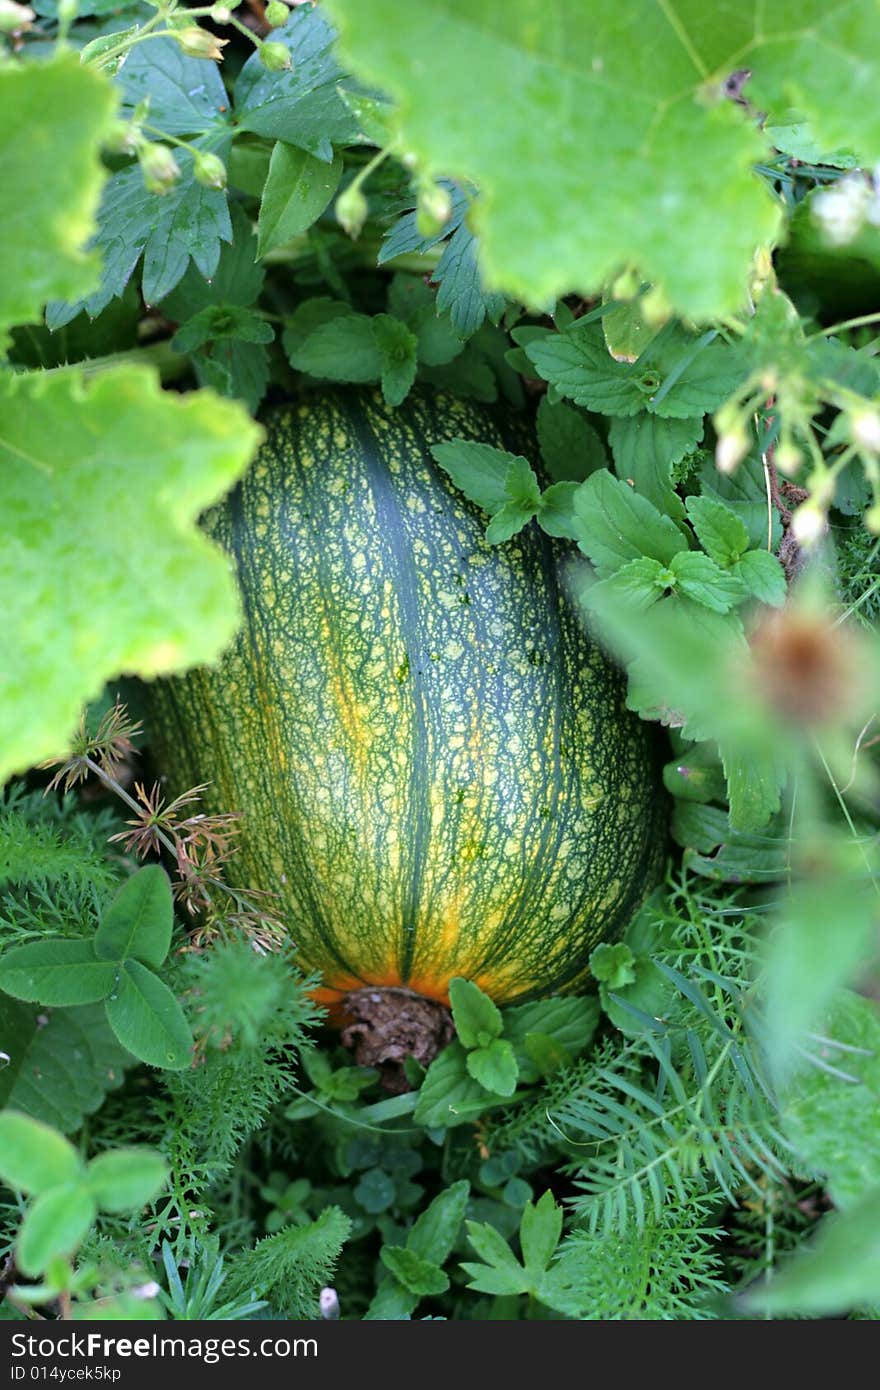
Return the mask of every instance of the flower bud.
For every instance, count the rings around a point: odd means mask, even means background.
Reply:
[[[104,149],[111,153],[134,155],[143,139],[137,123],[118,120],[113,122],[112,126],[102,143]]]
[[[867,409],[851,416],[851,438],[860,450],[875,455],[880,455],[880,414],[877,410]]]
[[[880,535],[880,503],[874,503],[867,511],[865,515],[865,523],[869,531],[873,534]]]
[[[264,41],[260,45],[258,50],[261,62],[266,69],[272,72],[280,72],[288,70],[292,67],[291,55],[288,49],[282,42]]]
[[[210,13],[211,20],[217,24],[224,25],[230,22],[232,11],[227,5],[215,5]]]
[[[780,472],[788,476],[792,476],[796,474],[802,465],[804,457],[803,452],[790,440],[784,440],[779,443],[773,454],[773,460]]]
[[[795,538],[801,545],[808,547],[814,544],[822,535],[826,528],[827,520],[824,512],[815,499],[809,499],[794,511],[791,521],[791,530]]]
[[[222,160],[213,153],[194,150],[194,176],[197,182],[209,188],[222,189],[227,186],[227,170]]]
[[[162,195],[168,192],[180,176],[181,172],[170,146],[158,143],[145,143],[138,149],[138,155],[146,188],[151,192]]]
[[[367,200],[358,186],[352,184],[340,194],[335,203],[335,213],[338,221],[348,235],[354,239],[358,236],[368,215],[369,210]]]
[[[420,236],[427,239],[439,235],[451,216],[452,208],[452,200],[448,189],[439,184],[428,182],[419,187],[416,214],[416,228]]]
[[[15,0],[0,0],[0,33],[12,34],[30,28],[36,16],[34,10],[28,6],[15,3]]]
[[[272,27],[278,27],[286,23],[290,15],[290,10],[283,0],[270,0],[265,9],[265,20]]]
[[[732,473],[749,452],[750,439],[741,424],[720,435],[716,444],[715,459],[716,465],[719,471],[726,474]]]
[[[174,37],[183,51],[188,56],[199,59],[222,60],[222,48],[230,41],[219,38],[215,35],[196,26],[190,26],[174,33]]]

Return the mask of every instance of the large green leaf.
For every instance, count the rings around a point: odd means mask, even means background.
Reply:
[[[120,1087],[124,1078],[124,1068],[133,1064],[132,1056],[119,1046],[111,1030],[102,1004],[53,1010],[46,1021],[45,1011],[0,994],[0,1038],[10,1061],[0,1072],[0,1107],[8,1106],[69,1134],[81,1126],[84,1116],[98,1111],[108,1091]]]
[[[426,0],[411,6],[395,0],[327,0],[325,7],[340,27],[344,53],[358,75],[383,87],[396,101],[395,129],[401,145],[434,173],[472,180],[484,195],[474,209],[484,273],[491,284],[538,305],[569,291],[594,291],[622,264],[635,261],[647,278],[663,285],[675,305],[695,317],[711,317],[741,300],[754,247],[772,238],[779,220],[774,200],[751,167],[769,147],[750,113],[724,97],[723,82],[733,69],[750,68],[764,111],[797,105],[809,115],[817,139],[854,145],[866,163],[880,154],[880,117],[875,96],[880,65],[880,29],[873,0],[784,0],[771,7],[693,0],[661,5],[652,0],[543,0],[507,0],[475,6],[467,0]]]
[[[6,62],[0,71],[0,271],[0,338],[5,327],[37,320],[47,299],[55,297],[75,298],[91,291],[99,277],[98,255],[83,250],[94,228],[103,177],[99,155],[101,141],[111,122],[117,99],[109,82],[102,75],[80,65],[77,55],[68,51],[45,62],[22,65]]]
[[[151,676],[215,659],[235,630],[238,609],[234,586],[226,561],[196,528],[196,517],[238,479],[261,435],[242,409],[205,391],[183,396],[161,392],[156,376],[148,369],[120,367],[86,382],[75,372],[7,379],[0,398],[0,514],[4,519],[4,541],[0,558],[0,610],[5,614],[3,682],[0,686],[0,779],[39,760],[63,753],[83,702],[98,695],[105,680],[124,670]]]

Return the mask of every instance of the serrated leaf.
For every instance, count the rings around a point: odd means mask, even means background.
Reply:
[[[373,335],[381,356],[381,385],[384,398],[389,405],[397,406],[404,400],[412,385],[416,375],[418,341],[405,323],[390,314],[380,314],[373,317],[372,326]]]
[[[503,1027],[502,1016],[497,1006],[473,982],[455,976],[450,982],[449,993],[452,1014],[456,1032],[462,1044],[467,1048],[486,1046],[490,1042],[501,1035]]]
[[[170,946],[173,923],[173,903],[171,885],[166,872],[157,863],[141,868],[123,884],[102,916],[94,941],[94,953],[101,960],[121,962],[132,957],[155,969],[162,965]]]
[[[0,1115],[0,1174],[7,1185],[27,1193],[40,1194],[62,1185],[77,1182],[82,1169],[82,1164],[76,1151],[69,1142],[47,1125],[28,1116],[11,1110],[4,1110]]]
[[[505,297],[484,288],[477,261],[476,242],[473,233],[463,223],[453,233],[445,245],[443,253],[431,277],[440,286],[437,296],[437,310],[448,315],[453,328],[461,338],[467,339],[477,332],[487,317],[496,324],[504,309]]]
[[[718,613],[726,613],[744,598],[746,593],[745,587],[735,575],[723,569],[707,555],[696,551],[684,551],[674,556],[669,566],[674,577],[677,591],[696,602]]]
[[[441,1294],[449,1288],[449,1279],[438,1265],[416,1254],[412,1249],[392,1246],[383,1246],[380,1252],[381,1261],[407,1290],[418,1297],[422,1297]]]
[[[748,533],[740,517],[723,503],[709,497],[693,495],[686,500],[687,513],[702,547],[717,564],[729,568],[735,565],[747,550],[749,545]]]
[[[563,481],[552,485],[541,494],[537,512],[540,526],[549,536],[577,540],[579,533],[579,526],[574,509],[574,499],[580,483],[573,481]]]
[[[621,265],[632,262],[693,318],[706,318],[738,307],[755,246],[773,239],[780,213],[752,170],[770,146],[743,111],[720,99],[722,81],[746,52],[752,72],[773,72],[772,93],[792,85],[802,103],[804,49],[809,50],[808,71],[830,105],[849,84],[841,79],[834,95],[820,65],[821,42],[792,36],[789,16],[761,16],[763,32],[756,36],[754,12],[747,7],[725,10],[725,24],[705,24],[702,13],[647,6],[640,0],[605,0],[588,8],[550,2],[536,28],[532,5],[516,2],[479,14],[431,0],[403,11],[391,0],[363,5],[353,0],[329,0],[328,9],[340,26],[344,50],[358,74],[391,94],[397,102],[394,128],[401,147],[414,152],[421,166],[472,179],[484,195],[475,207],[488,282],[532,304],[550,302],[572,291],[594,294]],[[836,3],[830,11],[811,0],[793,32],[810,36],[820,21],[837,69]],[[863,57],[873,47],[867,1],[862,6],[862,66],[857,85],[867,112],[877,66]],[[566,140],[547,143],[547,130],[565,131]],[[872,126],[873,117],[860,114],[861,126]]]
[[[251,221],[238,203],[232,203],[229,208],[232,233],[231,241],[222,243],[217,265],[209,281],[191,264],[181,280],[163,300],[163,314],[173,321],[184,322],[210,306],[251,306],[257,301],[265,280],[265,270],[256,262],[257,246],[255,230]]]
[[[298,146],[327,163],[333,159],[333,144],[357,143],[359,134],[357,122],[338,92],[337,84],[343,75],[337,64],[334,51],[335,33],[322,13],[311,7],[295,9],[286,24],[272,31],[272,41],[284,44],[291,52],[292,68],[281,72],[270,72],[262,64],[258,53],[254,52],[241,69],[235,84],[235,108],[237,121],[241,129]]]
[[[601,440],[593,427],[581,412],[561,402],[552,404],[546,394],[541,397],[536,418],[537,433],[543,462],[548,474],[557,482],[582,481],[598,468],[607,465],[607,454]]]
[[[105,77],[80,65],[77,54],[67,51],[39,63],[6,62],[0,72],[0,127],[3,131],[0,172],[0,345],[7,327],[37,320],[47,300],[58,297],[76,298],[91,291],[101,275],[98,255],[84,249],[95,227],[99,198],[105,177],[99,150],[114,115],[118,97]]]
[[[117,986],[105,1003],[108,1020],[119,1042],[141,1061],[162,1069],[181,1070],[190,1065],[193,1040],[179,1003],[168,987],[139,961],[129,959],[124,965]]]
[[[267,179],[263,189],[258,222],[258,255],[262,257],[272,250],[306,231],[326,209],[336,190],[342,174],[342,159],[338,154],[329,164],[304,150],[279,140],[273,149]]]
[[[5,678],[0,698],[0,721],[4,728],[0,779],[41,760],[63,754],[83,703],[99,694],[105,681],[123,670],[148,677],[213,660],[233,634],[238,620],[238,599],[226,559],[195,526],[196,518],[239,478],[262,433],[238,406],[207,393],[163,393],[151,369],[120,366],[83,382],[76,372],[9,378],[0,397],[0,512],[11,518],[0,563],[0,608],[7,614]]]
[[[564,332],[541,337],[524,345],[525,353],[542,378],[550,382],[565,396],[592,410],[618,417],[634,415],[646,408],[647,394],[638,384],[640,379],[635,364],[620,364],[609,354],[600,322],[580,320]]]
[[[103,1000],[109,993],[118,974],[114,962],[97,960],[92,941],[49,938],[28,943],[5,952],[0,960],[0,988],[15,998],[51,1006],[80,1005]]]
[[[624,942],[614,944],[602,943],[593,950],[590,956],[590,972],[599,983],[605,984],[611,989],[616,990],[635,981],[634,957],[630,947]]]
[[[599,1023],[599,1006],[595,997],[575,996],[557,996],[527,1004],[508,1007],[502,1011],[504,1034],[513,1044],[517,1054],[521,1081],[528,1085],[564,1061],[573,1060],[587,1048]],[[547,1048],[555,1049],[552,1057]]]
[[[518,1077],[518,1066],[512,1044],[505,1039],[497,1038],[485,1045],[475,1047],[468,1051],[466,1063],[469,1074],[486,1089],[496,1095],[511,1096],[516,1089]]]
[[[579,546],[590,559],[601,578],[610,575],[628,561],[646,557],[666,566],[676,554],[687,549],[687,542],[671,519],[660,514],[651,504],[605,470],[599,470],[580,486],[574,500],[575,515],[580,527],[578,538]]]
[[[631,611],[643,611],[653,605],[674,586],[675,577],[669,569],[653,559],[645,557],[628,561],[607,578],[592,585],[584,597],[585,606],[589,609],[607,599],[625,604]]]
[[[228,97],[216,63],[188,56],[175,39],[162,37],[130,48],[116,80],[122,91],[123,110],[129,119],[140,103],[149,100],[149,123],[166,134],[180,136],[204,134],[216,126],[228,123]]]
[[[55,1187],[39,1196],[27,1211],[19,1233],[16,1248],[16,1261],[26,1275],[34,1277],[42,1273],[53,1257],[73,1254],[91,1227],[97,1216],[96,1204],[83,1188],[74,1184]]]
[[[291,328],[286,331],[284,339],[290,362],[297,369],[319,378],[360,383],[374,382],[380,379],[383,361],[381,352],[373,331],[372,320],[368,315],[348,313],[335,315],[295,342]]]
[[[460,439],[454,439],[431,447],[432,456],[456,486],[472,501],[489,515],[498,512],[508,500],[506,481],[509,468],[516,456],[493,446]]]
[[[614,464],[618,477],[629,483],[659,510],[678,521],[684,516],[684,505],[672,485],[671,470],[703,437],[703,417],[668,419],[645,411],[634,416],[612,419],[609,430],[609,441],[614,457]]]
[[[784,569],[776,556],[765,550],[748,550],[740,559],[732,571],[742,582],[753,597],[771,606],[780,607],[785,603],[788,586]]]
[[[393,278],[389,291],[389,311],[404,322],[416,336],[419,361],[429,366],[438,366],[447,364],[460,354],[464,347],[464,340],[454,329],[447,318],[438,316],[436,297],[421,278],[399,274]]]
[[[84,1185],[101,1210],[114,1213],[140,1209],[154,1198],[165,1184],[168,1174],[168,1166],[162,1155],[157,1151],[143,1146],[113,1149],[90,1160],[85,1172]]]
[[[11,1061],[0,1073],[0,1107],[8,1106],[67,1134],[79,1129],[84,1117],[99,1109],[108,1091],[120,1087],[124,1078],[124,1068],[132,1063],[131,1055],[119,1046],[108,1025],[103,1007],[99,1004],[53,1010],[48,1020],[34,1009],[0,995],[0,1034]]]

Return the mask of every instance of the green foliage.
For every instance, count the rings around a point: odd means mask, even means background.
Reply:
[[[318,1294],[321,1287],[329,1284],[341,1249],[351,1229],[349,1219],[337,1208],[328,1206],[310,1226],[287,1228],[258,1242],[252,1250],[239,1257],[229,1278],[229,1292],[236,1298],[251,1292],[268,1300],[281,1316],[293,1319],[315,1317],[318,1309]]]

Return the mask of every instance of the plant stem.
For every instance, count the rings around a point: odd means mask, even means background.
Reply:
[[[880,312],[872,312],[872,313],[852,318],[822,329],[805,338],[807,343],[814,341],[822,337],[839,333],[854,328],[880,322]]]
[[[77,372],[87,379],[113,367],[125,365],[148,365],[157,369],[163,381],[174,381],[190,372],[190,363],[187,354],[177,352],[171,347],[170,340],[165,339],[150,345],[41,370],[41,376],[56,375],[73,372]]]

